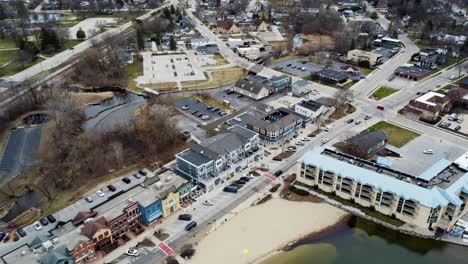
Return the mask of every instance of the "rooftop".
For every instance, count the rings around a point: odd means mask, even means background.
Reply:
[[[403,74],[407,74],[413,76],[420,77],[424,76],[429,73],[430,73],[430,70],[414,66],[400,66],[394,71],[397,73]]]
[[[319,76],[337,81],[344,80],[348,78],[348,74],[343,72],[338,71],[326,68],[325,68],[321,70],[314,73],[314,74]]]
[[[306,102],[305,100],[298,104],[298,105],[313,111],[317,111],[318,110],[323,106],[322,104],[312,100],[307,100]]]
[[[447,96],[446,96],[443,94],[438,93],[431,91],[427,93],[416,99],[416,101],[427,104],[432,106],[436,106],[438,102],[443,102],[447,99],[448,100]]]
[[[452,184],[445,189],[433,184],[428,184],[422,181],[417,177],[380,166],[372,162],[361,160],[352,156],[337,152],[334,150],[321,147],[317,147],[302,156],[299,161],[308,164],[316,166],[326,171],[331,171],[340,176],[351,179],[362,184],[368,185],[385,192],[389,192],[401,197],[416,201],[425,206],[433,208],[440,206],[446,206],[449,202],[459,206],[462,202],[458,197],[458,191],[462,189],[468,191],[468,173],[458,170],[453,167],[444,168],[445,173],[449,172],[454,179],[450,180]],[[428,169],[427,173],[421,175],[432,175],[437,173],[447,162],[444,161]]]
[[[164,198],[170,191],[174,192],[175,191],[174,187],[177,188],[179,187],[187,181],[183,178],[175,174],[171,171],[167,171],[159,175],[161,181],[157,184],[150,186],[143,191],[136,195],[131,198],[134,202],[135,201],[139,202],[141,206],[146,207],[152,204],[161,198]]]

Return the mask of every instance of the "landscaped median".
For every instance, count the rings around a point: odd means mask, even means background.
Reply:
[[[399,90],[384,86],[381,86],[371,94],[370,98],[377,100],[380,100],[393,94],[397,92]]]
[[[387,134],[388,140],[388,144],[400,148],[412,140],[422,135],[416,132],[415,132],[394,124],[383,121],[381,121],[366,129],[369,132],[379,131],[383,131]]]

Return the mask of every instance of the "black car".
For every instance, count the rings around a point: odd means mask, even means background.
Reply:
[[[194,115],[198,114],[199,111],[197,110],[195,110],[191,112],[193,116]]]
[[[245,181],[241,179],[240,179],[236,181],[237,184],[241,184],[242,185],[246,184],[246,181]]]
[[[197,226],[197,223],[194,221],[190,222],[190,223],[186,225],[185,229],[186,231],[190,231],[191,230]]]
[[[461,129],[461,126],[459,124],[456,128],[455,126],[455,130],[457,131]]]
[[[18,231],[17,232],[20,237],[24,237],[28,234],[21,228],[20,228],[16,230]]]
[[[184,221],[191,221],[192,217],[190,214],[182,214],[180,215],[179,215],[178,219]]]
[[[116,191],[116,187],[112,185],[108,185],[107,187],[109,191],[110,190],[112,192]]]
[[[125,183],[128,184],[132,181],[128,178],[126,177],[125,177],[121,180]]]
[[[278,157],[274,157],[273,160],[276,161],[282,161],[282,158]]]
[[[275,172],[274,175],[275,176],[277,177],[281,175],[283,172],[282,170],[279,170]]]
[[[47,226],[49,223],[49,222],[46,218],[42,218],[39,220],[40,222],[43,226]]]
[[[7,234],[3,232],[0,232],[0,242],[3,241],[4,237],[5,238]]]
[[[142,169],[142,171],[141,169],[138,173],[144,176],[148,175],[147,174],[147,172],[146,171]]]
[[[52,215],[48,215],[47,218],[50,223],[52,223],[56,222],[56,218]]]
[[[240,180],[242,180],[246,182],[249,182],[250,180],[250,178],[245,176],[241,177],[240,176]]]
[[[349,124],[354,122],[354,119],[350,119],[345,122]]]

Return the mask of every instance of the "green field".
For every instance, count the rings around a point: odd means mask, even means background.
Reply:
[[[16,48],[16,43],[11,39],[5,38],[7,39],[0,39],[0,49]]]
[[[398,148],[400,148],[412,140],[420,136],[422,134],[417,133],[396,125],[383,121],[381,121],[372,126],[367,129],[368,132],[379,131],[383,131],[387,134],[388,138],[388,144],[392,145]]]
[[[7,66],[0,68],[0,77],[13,75],[26,69],[44,60],[40,58],[35,61],[34,62],[22,65],[22,64],[16,62],[8,64]]]
[[[9,50],[5,51],[0,51],[0,65],[1,65],[10,61],[14,59],[16,52],[16,50]]]
[[[371,96],[371,97],[375,99],[380,100],[384,98],[393,94],[394,93],[398,92],[398,90],[383,86],[382,86],[375,91]]]

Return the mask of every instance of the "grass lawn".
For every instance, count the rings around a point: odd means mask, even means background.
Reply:
[[[356,82],[352,81],[348,81],[350,82],[345,83],[343,87],[343,89],[347,90],[348,89],[352,87]]]
[[[5,51],[0,51],[0,65],[1,65],[10,61],[13,60],[16,54],[16,50],[9,50]]]
[[[400,148],[406,144],[410,141],[416,138],[422,134],[417,133],[396,125],[383,121],[381,121],[372,126],[367,129],[368,132],[379,131],[383,131],[387,134],[388,138],[388,143],[398,148]]]
[[[239,68],[231,68],[219,71],[215,71],[211,72],[212,81],[208,81],[200,83],[194,84],[187,82],[182,82],[184,89],[188,90],[209,89],[231,84],[237,81],[245,76],[244,70]]]
[[[131,78],[135,78],[139,76],[143,75],[143,63],[138,58],[134,58],[133,62],[132,63],[127,65],[125,69],[125,76]]]
[[[288,60],[299,59],[297,58],[302,58],[302,57],[294,55],[287,55],[289,56],[285,56],[274,59],[272,59],[270,65],[273,64],[284,61]]]
[[[44,60],[42,58],[38,58],[37,60],[31,63],[23,65],[19,63],[13,62],[15,63],[10,63],[10,64],[2,68],[0,68],[0,77],[5,76],[10,76],[22,71]]]
[[[368,75],[375,70],[373,69],[363,67],[359,67],[359,68],[361,72],[362,73],[367,76]]]
[[[7,39],[0,39],[0,49],[15,48],[16,48],[16,43],[11,39],[5,38]]]
[[[391,95],[392,94],[397,92],[398,90],[383,86],[382,86],[376,90],[370,97],[375,99],[379,100]]]
[[[450,84],[447,85],[437,90],[436,92],[443,93],[445,93],[450,90],[454,88],[458,87],[458,85]]]
[[[69,49],[82,42],[82,40],[68,40],[64,45],[62,49],[62,51]]]

